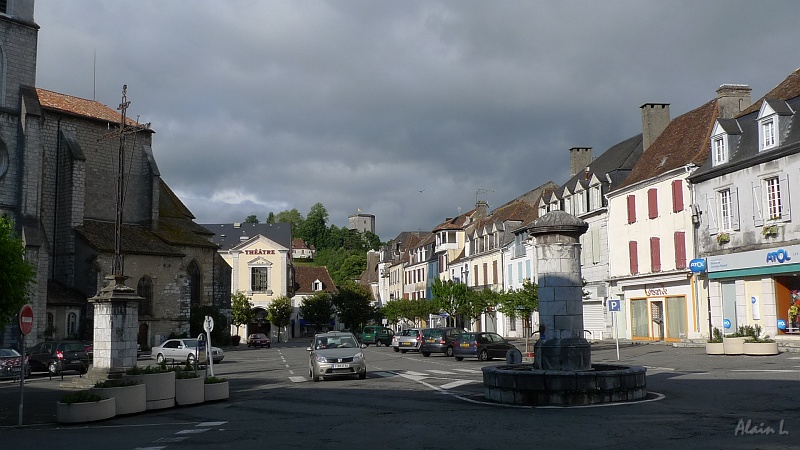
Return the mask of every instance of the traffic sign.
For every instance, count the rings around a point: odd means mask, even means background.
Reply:
[[[34,313],[32,308],[29,304],[25,304],[22,308],[19,314],[19,324],[20,330],[22,334],[27,335],[31,332],[33,325],[33,321]]]
[[[620,312],[621,310],[621,300],[617,299],[610,299],[609,301],[608,299],[608,304],[609,312]]]
[[[203,326],[205,331],[209,333],[214,329],[214,321],[212,317],[210,316],[205,316],[205,320]]]

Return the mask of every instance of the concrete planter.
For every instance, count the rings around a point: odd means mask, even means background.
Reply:
[[[224,400],[229,398],[229,385],[227,381],[223,382],[217,383],[208,383],[204,384],[204,400],[207,402],[213,401]]]
[[[706,353],[709,355],[723,355],[725,354],[724,345],[723,343],[706,343]]]
[[[170,408],[175,406],[176,387],[175,380],[175,371],[159,373],[130,375],[123,375],[124,378],[135,379],[138,383],[146,385],[146,410]]]
[[[745,337],[723,337],[724,355],[740,355],[744,354],[744,345]]]
[[[744,354],[748,355],[758,356],[775,355],[779,354],[777,342],[744,342]]]
[[[89,402],[73,403],[69,404],[60,402],[57,403],[57,421],[60,423],[79,423],[90,422],[108,419],[114,417],[116,412],[116,402],[114,397],[94,402]]]
[[[115,398],[116,406],[116,415],[123,415],[139,413],[146,410],[146,384],[136,384],[138,385],[104,388],[93,387],[89,391],[104,398]]]
[[[202,403],[204,400],[204,379],[199,377],[182,379],[178,378],[175,379],[175,403],[180,406]]]

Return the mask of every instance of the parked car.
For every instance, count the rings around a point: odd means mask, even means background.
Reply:
[[[58,374],[64,371],[77,371],[82,374],[87,372],[89,364],[88,355],[85,349],[84,343],[79,341],[46,341],[37,344],[26,352],[28,356],[32,372],[48,372],[53,375]]]
[[[359,379],[365,379],[367,372],[366,362],[362,349],[367,345],[359,342],[353,333],[339,332],[329,332],[315,335],[311,346],[307,348],[310,357],[309,362],[309,374],[313,382],[319,382],[321,378],[357,375]]]
[[[198,340],[194,338],[180,338],[176,339],[170,339],[158,346],[153,347],[151,353],[151,358],[155,358],[158,363],[165,361],[184,362],[187,364],[193,364],[197,357],[197,352]],[[215,364],[221,362],[224,357],[224,353],[222,349],[211,346],[211,353],[212,359]]]
[[[371,344],[378,346],[382,344],[387,347],[391,345],[394,332],[389,328],[381,326],[365,326],[361,334],[361,342],[368,345]]]
[[[455,359],[460,362],[466,357],[477,358],[482,361],[488,361],[494,358],[505,358],[507,351],[516,347],[513,344],[498,334],[493,332],[463,332],[455,339],[453,351]]]
[[[418,328],[406,329],[397,339],[396,342],[392,344],[395,351],[399,351],[403,353],[410,351],[419,351],[421,347],[422,329]]]
[[[20,353],[14,349],[8,348],[0,348],[0,379],[7,378],[19,378],[22,368],[22,357]],[[27,363],[25,377],[30,376],[31,371],[28,358],[25,359]]]
[[[433,353],[443,353],[449,357],[453,357],[454,339],[460,334],[461,330],[453,327],[437,327],[433,328],[424,329],[422,333],[422,342],[420,351],[424,357],[428,357]]]
[[[254,334],[250,334],[247,341],[247,347],[262,347],[271,348],[271,342],[267,335],[262,333],[256,333]]]

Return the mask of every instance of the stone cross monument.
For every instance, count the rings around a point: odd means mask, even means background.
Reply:
[[[124,284],[125,277],[110,275],[106,277],[107,284],[96,296],[89,299],[94,305],[94,332],[93,363],[89,379],[100,379],[123,372],[127,369],[136,366],[137,359],[138,309],[139,301],[143,299],[138,296],[134,290]]]
[[[539,298],[540,336],[534,347],[534,368],[541,370],[561,370],[578,371],[591,369],[590,345],[584,337],[583,308],[583,283],[580,264],[580,247],[579,239],[588,229],[587,223],[564,211],[552,211],[535,221],[530,232],[536,240],[535,244],[538,272],[538,294]]]

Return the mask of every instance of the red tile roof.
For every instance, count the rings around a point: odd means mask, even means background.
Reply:
[[[54,92],[39,88],[35,88],[38,96],[40,104],[44,108],[93,119],[114,123],[119,123],[121,118],[120,113],[113,109],[96,101],[84,99]],[[128,117],[127,122],[128,125],[136,125],[137,122]]]
[[[762,102],[766,99],[777,99],[788,100],[800,96],[800,68],[798,68],[784,80],[780,83],[763,97],[741,112],[737,117],[740,117],[753,112],[760,110]]]
[[[326,266],[317,266],[295,265],[295,293],[303,294],[308,293],[313,293],[313,282],[317,280],[321,281],[323,285],[322,287],[323,291],[333,293],[338,292]]]

